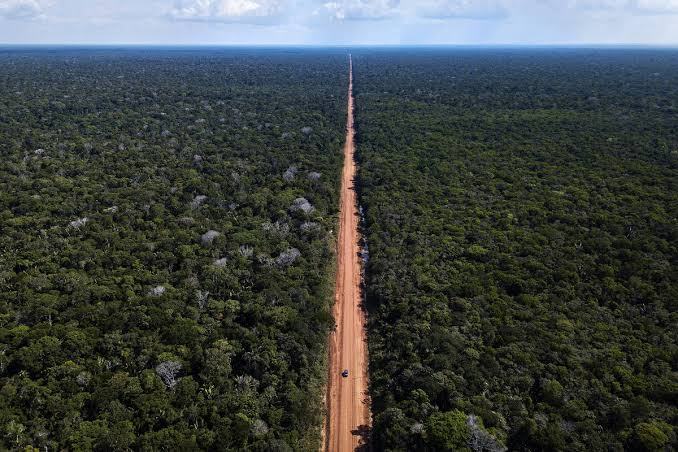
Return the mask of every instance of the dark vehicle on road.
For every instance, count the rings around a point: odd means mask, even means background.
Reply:
[[[345,378],[348,377],[349,373],[350,372],[346,369],[342,372],[341,376]]]

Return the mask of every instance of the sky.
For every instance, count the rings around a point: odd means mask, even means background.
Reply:
[[[0,0],[0,44],[84,44],[229,45],[497,45],[507,44],[528,45],[628,44],[678,45],[678,0]]]

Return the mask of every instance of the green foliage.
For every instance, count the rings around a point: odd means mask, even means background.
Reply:
[[[556,380],[548,380],[543,383],[542,393],[542,397],[544,401],[552,405],[556,406],[562,404],[563,394],[563,388],[561,384]]]
[[[343,52],[222,50],[74,49],[0,49],[0,361],[0,450],[19,450],[29,446],[45,450],[271,450],[308,450],[319,443],[326,339],[331,327],[332,235],[336,218],[346,110],[347,58]],[[304,197],[315,209],[308,213],[291,211],[293,200]],[[294,178],[284,177],[289,167],[296,167]]]
[[[433,450],[448,451],[468,451],[467,445],[470,438],[470,431],[467,424],[467,416],[457,410],[448,412],[432,414],[426,421],[425,426],[425,438],[427,443]]]
[[[669,443],[670,438],[675,441],[672,427],[663,421],[653,421],[649,422],[644,422],[637,424],[634,428],[630,438],[630,445],[634,450],[651,452],[664,450]]]
[[[677,418],[676,386],[678,271],[678,129],[674,126],[678,103],[678,61],[675,50],[498,49],[373,50],[354,52],[358,137],[360,201],[365,213],[364,229],[370,257],[366,275],[374,443],[381,449],[424,450],[419,429],[432,413],[457,410],[479,419],[490,434],[512,450],[558,450],[579,451],[632,449],[629,437],[638,424],[660,420],[672,426]],[[656,431],[648,435],[659,443],[663,436]],[[667,447],[676,447],[674,436],[668,435]]]
[[[375,419],[372,442],[374,447],[378,450],[407,450],[409,445],[405,441],[410,427],[407,419],[402,410],[395,408],[386,408],[383,412],[379,413]]]

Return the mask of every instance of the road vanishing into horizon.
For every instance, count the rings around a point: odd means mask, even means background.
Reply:
[[[341,185],[339,230],[337,248],[337,268],[334,306],[333,311],[336,327],[330,338],[330,355],[329,366],[327,430],[325,448],[328,452],[343,452],[359,450],[367,447],[368,435],[371,424],[371,418],[368,388],[368,370],[366,324],[366,315],[362,305],[361,272],[361,263],[359,243],[359,219],[357,199],[354,183],[356,175],[353,81],[352,56],[349,57],[348,116]],[[343,370],[348,370],[348,377],[342,377]]]

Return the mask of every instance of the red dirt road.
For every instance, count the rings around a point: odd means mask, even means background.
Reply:
[[[336,278],[335,301],[333,312],[336,323],[336,329],[330,337],[330,362],[329,368],[327,429],[325,449],[330,452],[352,451],[366,446],[366,439],[371,423],[370,406],[368,392],[366,325],[365,313],[362,308],[361,277],[361,261],[359,255],[358,211],[354,181],[356,175],[353,106],[353,81],[352,58],[349,56],[349,83],[347,133],[344,151],[344,162],[341,186],[340,205],[340,218],[338,242],[338,262]],[[345,368],[350,372],[346,379],[340,375]]]

